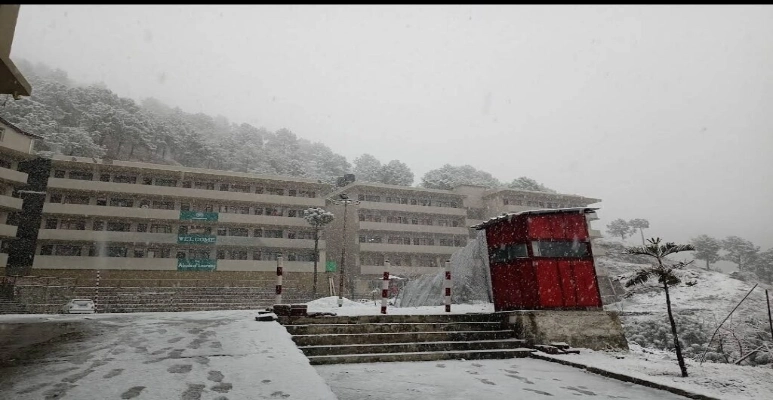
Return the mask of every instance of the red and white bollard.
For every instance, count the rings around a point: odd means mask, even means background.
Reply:
[[[283,258],[281,255],[277,257],[277,278],[276,293],[275,304],[282,304],[282,291],[283,269]]]
[[[450,261],[445,261],[445,269],[444,292],[444,296],[445,312],[451,312],[451,289],[452,285],[451,276],[451,265]]]
[[[388,271],[385,271],[383,275],[382,286],[381,314],[386,314],[387,310],[389,291],[389,277],[390,275]],[[388,270],[390,266],[389,262],[385,260],[385,268]]]
[[[96,278],[95,295],[94,304],[95,312],[96,314],[98,308],[99,302],[99,297],[100,277],[100,270],[96,270]]]

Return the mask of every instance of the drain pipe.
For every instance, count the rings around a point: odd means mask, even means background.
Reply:
[[[275,304],[282,304],[282,292],[283,270],[283,258],[280,254],[277,258],[277,269],[276,267],[277,278],[276,293]]]
[[[383,273],[382,288],[381,314],[386,314],[387,310],[389,290],[389,277],[390,275],[388,271],[390,265],[389,261],[385,260],[385,268],[388,270]]]
[[[451,277],[451,265],[449,259],[445,263],[444,296],[445,312],[451,312],[451,288],[452,284]]]

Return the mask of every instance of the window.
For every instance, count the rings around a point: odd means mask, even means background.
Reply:
[[[107,225],[107,231],[111,231],[130,232],[131,230],[131,224],[127,222],[109,221],[108,221],[106,227]]]
[[[3,141],[5,137],[5,129],[4,127],[0,127],[0,141]]]
[[[134,200],[129,198],[111,198],[110,201],[110,206],[115,207],[133,207],[134,203]]]
[[[364,201],[365,200],[365,196],[363,194],[359,194],[358,196],[358,200],[360,201]]]
[[[439,238],[439,245],[442,246],[447,246],[451,247],[454,246],[454,242],[453,239],[445,239],[441,238],[440,240]]]
[[[181,203],[181,207],[180,210],[183,211],[190,211],[191,207],[190,203],[184,202],[186,203]]]
[[[237,228],[230,228],[229,231],[230,236],[248,237],[248,229],[239,227]]]
[[[53,254],[54,246],[52,245],[43,245],[42,247],[41,245],[41,250],[40,255],[51,255]]]
[[[258,194],[263,194],[264,192],[264,188],[262,187],[256,187],[255,189],[255,193]]]
[[[254,210],[254,214],[257,215],[264,215],[264,208],[262,207],[256,207]]]
[[[257,237],[261,238],[263,237],[263,233],[262,229],[261,229],[257,228],[259,229],[254,229],[253,233],[253,237]]]
[[[148,249],[147,254],[148,258],[170,258],[171,253],[171,249],[167,248],[151,248],[153,249]]]
[[[205,206],[204,209],[205,212],[213,212],[214,208],[215,207],[211,204],[209,204]]]
[[[366,201],[376,202],[380,202],[381,201],[381,197],[376,195],[366,195],[365,198]]]
[[[521,243],[519,244],[512,244],[502,245],[496,249],[489,249],[491,263],[499,263],[508,262],[518,258],[524,258],[528,257],[527,249],[526,244]]]
[[[155,180],[155,184],[156,186],[175,187],[177,186],[177,180],[175,179],[170,179],[156,178]]]
[[[57,178],[65,178],[65,171],[63,170],[55,170],[54,173],[54,177]]]
[[[152,224],[150,228],[151,233],[172,233],[172,229],[171,225],[157,224]]]
[[[94,245],[90,245],[88,251],[88,255],[89,257],[93,257],[97,256],[97,249]]]
[[[244,206],[240,206],[238,210],[239,210],[239,214],[249,214],[250,212],[250,211],[249,207]]]
[[[50,202],[53,203],[61,203],[63,198],[64,197],[60,194],[51,194],[50,197]]]
[[[268,229],[264,231],[264,234],[266,238],[283,238],[283,230],[268,230]]]
[[[138,223],[136,228],[137,232],[147,232],[148,226],[147,224],[143,223]]]
[[[127,257],[127,248],[125,247],[108,247],[107,250],[107,256],[110,257]]]
[[[247,260],[248,251],[244,250],[231,250],[230,253],[230,259],[235,260]]]
[[[293,189],[289,189],[291,190],[288,190],[288,196],[295,197],[297,197],[297,190]]]
[[[103,182],[110,182],[110,178],[111,178],[110,174],[101,174],[99,180]]]
[[[227,236],[227,228],[223,227],[218,227],[217,230],[217,236]]]
[[[217,250],[217,255],[216,253],[217,259],[225,259],[225,251],[223,250]]]
[[[54,254],[60,256],[80,256],[82,250],[81,246],[63,245],[57,245]]]
[[[297,217],[297,210],[294,210],[290,209],[292,210],[288,210],[288,217]]]
[[[159,209],[174,210],[174,202],[172,201],[153,201],[152,206],[153,209]]]
[[[314,198],[316,197],[316,193],[314,191],[310,191],[303,190],[299,191],[299,197]]]
[[[58,223],[58,219],[47,219],[45,223],[45,229],[57,229]]]
[[[122,175],[117,175],[113,178],[113,182],[117,183],[121,183],[136,184],[137,178],[136,176]]]
[[[283,216],[284,212],[284,209],[282,208],[266,207],[265,210],[265,214],[271,216]]]
[[[93,180],[93,173],[84,171],[70,171],[69,175],[69,179],[88,180]]]
[[[194,184],[195,189],[210,190],[214,190],[216,185],[212,182],[208,182],[196,181]]]
[[[85,220],[62,220],[59,229],[80,230],[85,230]]]
[[[314,232],[312,231],[301,231],[296,233],[296,238],[298,239],[309,240],[313,240],[314,238]]]
[[[182,183],[182,187],[185,188],[191,188],[192,186],[192,182],[190,181],[183,181]]]
[[[266,190],[267,194],[274,195],[284,196],[284,189],[280,188],[267,188]]]
[[[95,231],[100,231],[104,230],[104,221],[99,220],[95,220],[93,224],[93,228],[91,228]]]
[[[176,253],[176,258],[179,259],[184,259],[187,257],[186,252],[185,250],[178,250]]]
[[[225,183],[220,185],[220,191],[229,191],[229,184]]]
[[[292,231],[288,231],[288,237],[286,238],[291,239],[296,239],[296,232]]]
[[[558,241],[554,242],[546,241],[532,241],[532,250],[535,257],[565,257],[578,258],[587,257],[590,255],[589,248],[589,244],[585,242],[565,241]]]
[[[136,258],[145,258],[145,250],[143,249],[134,249],[133,252],[133,257]]]
[[[196,249],[191,249],[193,250],[189,250],[190,258],[197,259],[209,259],[210,257],[210,251],[208,250]]]
[[[182,225],[178,227],[178,234],[187,234],[188,232],[188,226],[186,226]]]
[[[412,205],[416,205],[418,204],[417,199],[410,199],[410,204]]]
[[[450,221],[441,219],[442,220],[438,220],[438,226],[445,227],[446,227],[450,226],[449,222]]]
[[[246,193],[250,193],[250,189],[249,185],[243,185],[235,184],[233,185],[232,186],[231,191],[236,192]]]
[[[415,245],[422,245],[433,246],[434,244],[434,239],[430,238],[414,238],[413,243]]]
[[[144,184],[142,185],[152,185],[153,183],[153,178],[151,177],[143,177],[142,183]]]
[[[107,198],[97,198],[96,201],[96,205],[99,206],[107,206]]]
[[[64,203],[69,204],[75,204],[88,205],[91,199],[87,196],[70,195],[66,195]]]
[[[4,159],[0,159],[0,167],[8,169],[13,169],[12,163],[9,161]]]

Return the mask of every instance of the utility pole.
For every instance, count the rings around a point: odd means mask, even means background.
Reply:
[[[339,274],[339,291],[338,306],[343,307],[343,295],[345,275],[345,263],[347,239],[346,233],[347,211],[347,206],[350,204],[359,205],[360,202],[349,198],[347,194],[341,193],[338,200],[331,200],[334,204],[339,205],[344,204],[343,232],[342,239],[341,260]],[[350,281],[350,286],[352,285]],[[351,288],[352,292],[353,288]]]

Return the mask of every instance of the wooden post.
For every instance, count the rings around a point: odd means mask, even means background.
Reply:
[[[281,255],[277,257],[277,276],[276,295],[275,304],[282,304],[282,291],[283,269],[283,258]]]
[[[771,329],[771,336],[773,340],[773,319],[771,316],[771,309],[769,295],[768,291],[766,288],[765,292],[767,304],[769,321],[770,331]]]

